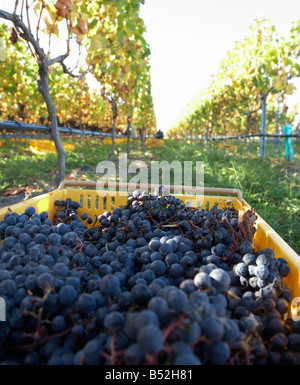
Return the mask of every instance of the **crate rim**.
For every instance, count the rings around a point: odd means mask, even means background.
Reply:
[[[241,190],[237,189],[227,188],[205,187],[196,188],[192,186],[184,186],[172,185],[170,187],[171,191],[176,191],[176,189],[180,190],[184,189],[185,192],[193,192],[197,191],[200,193],[213,194],[234,195],[239,201],[243,206],[244,202]],[[81,181],[63,180],[60,184],[57,191],[61,191],[67,187],[82,187],[97,188],[97,181]],[[133,184],[116,182],[115,186],[116,190],[119,189],[123,189],[128,191],[129,188],[132,187],[136,188],[137,186]],[[148,184],[150,185],[139,184],[138,189],[145,189],[147,190],[160,187],[162,186],[158,184]],[[104,183],[104,187],[108,187],[108,183]]]

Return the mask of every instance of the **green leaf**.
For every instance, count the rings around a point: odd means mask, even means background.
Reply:
[[[116,34],[118,42],[121,47],[123,47],[124,43],[124,31],[122,30],[118,30],[117,34]]]
[[[89,28],[92,29],[97,26],[98,22],[98,19],[93,19],[92,22],[89,23]]]

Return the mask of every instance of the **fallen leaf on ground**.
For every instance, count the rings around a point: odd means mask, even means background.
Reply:
[[[78,170],[80,169],[73,169],[70,174],[69,174],[64,178],[67,180],[69,180],[76,179],[78,175]]]
[[[14,188],[8,191],[4,192],[4,195],[7,196],[13,196],[21,193],[26,191],[26,188],[24,187],[17,187],[15,188]]]
[[[36,188],[32,185],[30,185],[26,187],[25,195],[26,197],[32,194],[35,189]]]

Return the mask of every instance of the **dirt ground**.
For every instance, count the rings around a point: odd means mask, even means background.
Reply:
[[[20,202],[29,200],[30,199],[36,196],[42,195],[49,192],[53,190],[54,189],[49,190],[47,189],[44,191],[35,191],[29,194],[25,192],[21,192],[17,194],[11,195],[0,195],[0,209],[5,207],[9,207]]]
[[[25,197],[25,193],[21,193],[13,196],[0,196],[0,208],[8,207],[20,202],[24,201]]]

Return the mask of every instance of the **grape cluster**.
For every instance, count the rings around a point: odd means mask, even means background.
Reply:
[[[138,190],[128,195],[127,205],[91,218],[85,213],[78,214],[80,204],[69,199],[54,202],[57,210],[52,222],[46,212],[37,213],[33,207],[27,207],[22,215],[10,211],[0,223],[0,296],[6,300],[6,322],[0,322],[0,363],[28,365],[118,365],[169,364],[173,365],[272,364],[300,364],[300,323],[285,317],[292,297],[282,279],[290,273],[287,261],[276,257],[271,249],[254,252],[251,244],[240,237],[237,214],[234,209],[213,207],[209,210],[188,208],[177,198]]]

